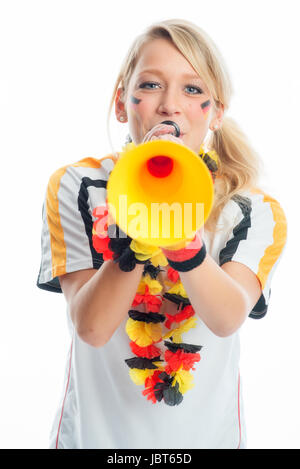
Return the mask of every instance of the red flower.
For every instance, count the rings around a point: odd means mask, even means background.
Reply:
[[[160,356],[161,352],[161,350],[152,344],[146,347],[142,347],[138,346],[135,342],[131,341],[130,344],[131,349],[134,354],[140,357],[151,359],[155,357],[156,357]]]
[[[152,400],[153,404],[157,402],[157,400],[154,393],[154,386],[159,382],[163,382],[159,377],[159,376],[161,372],[160,370],[156,370],[154,373],[145,380],[145,388],[142,392],[142,393],[145,397],[146,395],[148,400]]]
[[[108,218],[108,208],[105,206],[99,206],[95,208],[94,209],[92,213],[96,220],[93,224],[93,228],[96,233],[97,233],[98,237],[103,237],[107,236],[108,222],[107,224]]]
[[[137,306],[142,303],[146,304],[147,306],[146,307],[148,312],[159,312],[162,302],[162,300],[158,297],[154,295],[152,295],[145,293],[147,294],[136,294],[132,303],[132,307]]]
[[[103,255],[103,260],[105,261],[113,258],[113,252],[108,248],[108,244],[110,240],[108,236],[104,238],[98,237],[97,235],[93,235],[92,238],[93,246],[96,251],[96,252],[104,254]]]
[[[168,318],[165,324],[165,326],[169,329],[170,329],[173,322],[179,323],[184,320],[189,318],[195,314],[195,312],[192,306],[190,305],[185,306],[181,311],[174,315],[169,315],[171,314],[165,313],[165,314]]]
[[[177,282],[179,278],[179,274],[178,271],[177,271],[171,267],[169,267],[167,273],[167,275],[170,281],[173,281],[171,282],[175,283]]]
[[[193,366],[195,362],[199,362],[201,358],[199,353],[187,353],[179,349],[174,353],[169,350],[165,351],[165,360],[168,364],[165,369],[166,373],[170,374],[173,372],[178,370],[182,365],[183,370],[188,370],[192,368],[194,370]]]

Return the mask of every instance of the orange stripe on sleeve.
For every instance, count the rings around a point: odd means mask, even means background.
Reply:
[[[46,205],[47,220],[49,229],[51,250],[52,268],[52,274],[53,278],[59,275],[66,273],[65,269],[66,265],[66,248],[64,240],[64,234],[60,220],[59,207],[59,202],[57,196],[61,179],[65,173],[67,167],[64,167],[59,170],[50,178],[47,190]]]
[[[278,201],[270,197],[270,196],[259,190],[254,190],[253,192],[262,194],[264,195],[263,202],[266,203],[270,203],[270,207],[273,214],[273,218],[275,223],[273,231],[273,241],[272,245],[268,246],[265,251],[263,256],[260,261],[257,275],[262,285],[263,290],[265,286],[267,281],[268,276],[274,265],[278,259],[283,249],[286,242],[287,236],[287,221],[283,210]]]
[[[64,275],[66,272],[66,245],[64,239],[64,234],[60,218],[59,207],[58,193],[61,181],[62,178],[69,167],[76,167],[99,168],[101,167],[101,162],[106,159],[112,159],[115,163],[117,160],[113,155],[109,155],[98,160],[94,158],[85,158],[73,164],[64,166],[53,174],[49,181],[47,190],[46,201],[46,208],[48,227],[49,227],[51,251],[52,265],[52,274],[53,278],[60,275]]]

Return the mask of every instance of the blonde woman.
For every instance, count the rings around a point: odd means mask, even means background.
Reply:
[[[64,293],[67,303],[67,315],[71,338],[64,389],[51,434],[50,448],[154,448],[246,448],[246,439],[239,366],[239,330],[248,318],[262,318],[268,310],[271,281],[286,242],[286,219],[279,203],[259,189],[260,161],[237,124],[226,116],[232,92],[229,75],[217,47],[204,31],[190,22],[179,20],[166,20],[151,26],[134,41],[125,59],[114,87],[110,109],[114,107],[117,120],[129,126],[129,147],[157,139],[172,140],[193,150],[205,161],[214,178],[214,207],[208,220],[193,242],[178,250],[158,248],[148,252],[128,237],[121,241],[111,236],[107,227],[104,242],[97,234],[97,223],[101,221],[100,208],[106,205],[106,185],[119,154],[113,154],[100,159],[87,158],[58,170],[50,177],[43,211],[42,258],[38,281],[39,288]]]

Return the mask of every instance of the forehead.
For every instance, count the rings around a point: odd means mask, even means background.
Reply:
[[[143,45],[140,51],[134,73],[135,76],[149,70],[159,70],[163,73],[190,75],[196,78],[200,76],[197,73],[188,61],[175,46],[169,41],[165,39],[154,39]]]

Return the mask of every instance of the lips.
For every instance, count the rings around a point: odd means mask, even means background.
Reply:
[[[179,138],[180,138],[186,134],[182,132],[179,133],[181,134],[176,135],[175,127],[172,125],[161,122],[161,123],[156,124],[147,131],[149,132],[155,127],[159,125],[164,125],[165,127],[166,128],[156,130],[154,133],[154,136],[156,133],[161,134],[168,134],[170,133]],[[177,124],[179,131],[180,129],[180,128]]]
[[[173,126],[175,131],[175,136],[178,137],[179,137],[181,132],[180,133],[180,128],[178,124],[175,122],[171,120],[166,120],[160,123],[163,124],[164,124]]]
[[[162,139],[166,139],[162,137],[168,135],[169,135],[176,138],[176,139],[181,140],[185,134],[184,132],[180,132],[180,128],[178,124],[173,121],[164,121],[154,125],[145,135],[143,141],[144,142],[150,141],[154,139],[159,139],[161,135]],[[173,122],[173,124],[170,123]]]

